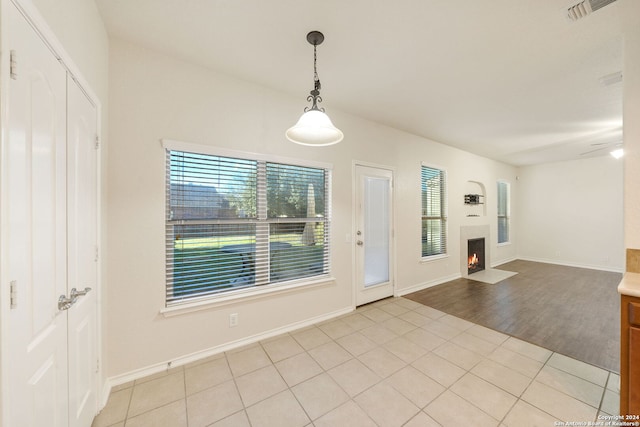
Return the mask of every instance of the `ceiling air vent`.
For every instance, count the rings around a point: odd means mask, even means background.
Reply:
[[[611,3],[615,2],[617,0],[584,0],[568,8],[567,13],[568,17],[572,20],[575,21],[585,17],[591,13],[596,11],[606,6]]]

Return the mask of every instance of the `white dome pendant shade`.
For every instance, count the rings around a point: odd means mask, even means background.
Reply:
[[[286,131],[286,136],[288,140],[298,144],[310,146],[326,146],[335,144],[341,142],[344,136],[342,132],[334,126],[327,114],[320,110],[314,110],[312,109],[305,112],[294,126],[290,128]]]
[[[323,101],[319,93],[321,86],[317,73],[316,64],[316,46],[322,43],[324,39],[323,34],[317,31],[313,31],[307,34],[307,41],[314,46],[314,88],[306,99],[312,103],[312,107],[305,107],[305,112],[294,126],[288,129],[285,134],[287,139],[295,143],[308,146],[326,146],[335,144],[341,142],[344,136],[342,132],[334,126],[327,114],[324,113],[324,109],[318,107],[317,103]]]

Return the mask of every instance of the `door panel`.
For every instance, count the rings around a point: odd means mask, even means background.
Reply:
[[[390,238],[389,208],[390,187],[388,178],[366,176],[363,185],[365,191],[364,204],[363,232],[366,237],[364,241],[364,287],[366,288],[384,283],[389,282]]]
[[[392,229],[393,225],[393,202],[392,185],[393,175],[391,170],[361,166],[357,165],[356,170],[356,279],[357,284],[356,293],[356,305],[364,304],[393,295],[393,271],[392,267],[393,243]]]
[[[12,3],[7,2],[7,9],[11,49],[21,53],[17,79],[9,79],[7,116],[8,132],[3,140],[2,177],[2,204],[5,208],[2,224],[2,279],[4,283],[14,283],[16,305],[9,310],[7,343],[10,349],[3,367],[11,393],[6,397],[4,417],[9,420],[8,425],[23,426],[66,426],[68,422],[67,393],[67,316],[57,308],[57,297],[66,293],[66,127],[65,118],[66,102],[65,71],[43,42],[29,26]]]
[[[630,384],[629,391],[628,410],[628,414],[640,414],[640,390],[638,386],[640,383],[640,368],[636,362],[640,357],[640,328],[634,327],[633,326],[629,328],[629,367],[628,384]]]
[[[92,289],[84,295],[79,296],[77,302],[68,310],[69,372],[69,402],[70,426],[88,426],[97,411],[96,391],[97,387],[97,321],[96,312],[97,276],[97,152],[95,145],[97,132],[95,108],[73,80],[68,77],[67,144],[68,159],[67,164],[68,233],[68,283],[69,293],[73,287],[83,293],[87,287]]]

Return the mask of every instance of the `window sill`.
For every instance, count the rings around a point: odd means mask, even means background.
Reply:
[[[161,309],[160,312],[164,317],[172,317],[180,315],[243,302],[269,297],[276,295],[296,292],[318,287],[331,285],[335,284],[335,278],[331,277],[324,277],[313,280],[308,280],[298,281],[291,283],[276,285],[257,286],[247,289],[240,290],[236,292],[207,297],[206,299],[178,304]]]
[[[510,241],[508,242],[499,243],[498,242],[497,247],[505,246],[507,246],[511,245],[511,243]]]
[[[442,255],[437,255],[426,257],[424,257],[420,259],[420,263],[426,263],[442,259],[448,258],[449,256],[449,254],[440,254]]]

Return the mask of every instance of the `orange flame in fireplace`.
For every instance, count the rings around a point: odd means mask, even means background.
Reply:
[[[468,267],[470,268],[477,267],[479,263],[479,261],[476,253],[473,254],[473,255],[469,257]]]

